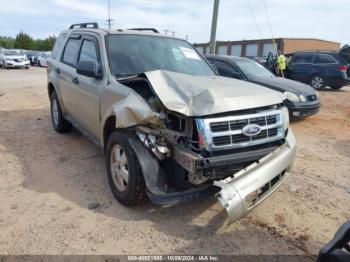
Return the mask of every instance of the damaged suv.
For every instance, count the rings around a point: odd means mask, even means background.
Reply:
[[[106,169],[110,186],[115,198],[126,206],[141,203],[147,197],[153,202],[159,204],[173,204],[215,194],[227,210],[231,222],[244,216],[279,187],[286,178],[294,161],[296,144],[294,136],[289,126],[288,111],[283,105],[284,98],[280,93],[248,82],[217,76],[208,62],[187,41],[159,34],[155,29],[99,30],[97,23],[71,25],[69,30],[62,32],[56,41],[52,55],[48,62],[48,91],[51,104],[52,125],[58,133],[68,132],[72,125],[102,148],[105,155]]]

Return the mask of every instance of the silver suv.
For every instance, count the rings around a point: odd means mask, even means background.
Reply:
[[[295,138],[289,126],[288,111],[283,105],[284,98],[279,93],[248,82],[217,76],[209,63],[187,41],[159,34],[155,29],[103,30],[96,23],[75,24],[58,36],[51,58],[48,62],[48,91],[51,104],[52,125],[58,133],[68,132],[73,125],[101,148],[105,156],[107,174],[110,186],[115,198],[125,205],[133,205],[141,202],[147,197],[153,202],[159,204],[172,204],[210,195],[216,195],[229,214],[230,221],[234,221],[244,216],[279,187],[288,175],[295,156]]]

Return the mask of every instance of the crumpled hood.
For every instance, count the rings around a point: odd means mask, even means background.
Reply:
[[[159,70],[147,72],[145,74],[158,97],[167,109],[180,113],[187,116],[202,116],[240,110],[262,107],[282,103],[284,96],[280,93],[264,87],[251,83],[235,79],[217,76],[195,76],[167,71]]]
[[[254,78],[248,79],[256,84],[260,84],[273,89],[277,91],[283,92],[287,92],[286,91],[295,93],[299,95],[303,94],[306,95],[315,95],[316,91],[311,87],[307,85],[300,82],[280,77],[276,77],[272,76],[274,77],[266,77]]]

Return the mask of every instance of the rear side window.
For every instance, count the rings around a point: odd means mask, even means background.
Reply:
[[[61,33],[57,39],[56,39],[52,52],[52,58],[56,59],[59,56],[59,52],[62,48],[64,43],[67,36],[67,33],[62,33],[62,35]]]
[[[91,61],[97,63],[98,63],[98,57],[96,48],[95,43],[89,40],[84,40],[82,46],[79,61]]]
[[[333,56],[328,55],[320,54],[321,55],[317,55],[315,64],[333,64],[338,62],[332,57]]]
[[[297,64],[308,63],[312,63],[313,57],[313,55],[311,54],[297,54],[294,56],[294,60],[293,62]]]
[[[80,39],[76,39],[70,38],[72,39],[69,39],[65,47],[62,59],[62,63],[63,62],[74,67],[76,66],[79,52],[81,40]]]

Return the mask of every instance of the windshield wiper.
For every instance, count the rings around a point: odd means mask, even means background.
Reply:
[[[135,77],[139,75],[140,74],[130,74],[122,73],[120,74],[115,74],[115,76],[117,80],[121,80]]]

